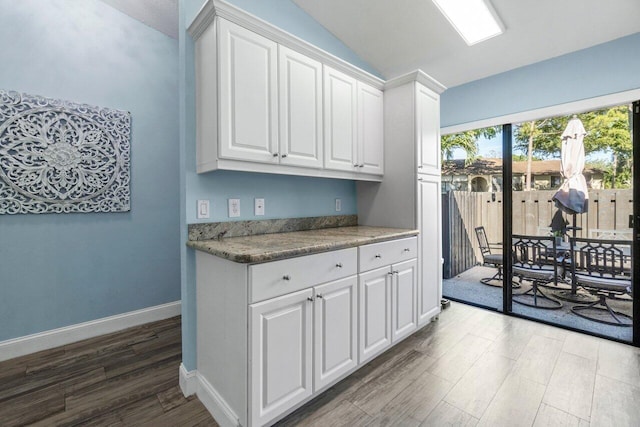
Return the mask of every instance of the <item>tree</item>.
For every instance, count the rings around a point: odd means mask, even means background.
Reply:
[[[492,138],[496,136],[500,130],[499,126],[485,128],[467,131],[455,134],[445,135],[441,138],[441,149],[442,159],[451,160],[455,149],[461,149],[465,151],[466,157],[465,163],[468,164],[472,162],[477,156],[478,151],[477,142],[480,137],[488,138]]]
[[[632,149],[629,115],[629,105],[621,106],[578,114],[578,118],[582,121],[587,133],[584,139],[585,154],[596,152],[604,152],[611,153],[613,162],[611,184],[613,188],[621,185],[626,186],[630,185]],[[526,153],[529,157],[528,161],[527,188],[530,189],[530,167],[533,155],[543,158],[560,157],[561,151],[561,136],[569,121],[572,116],[558,116],[542,120],[526,122],[515,126],[514,138],[516,147]]]

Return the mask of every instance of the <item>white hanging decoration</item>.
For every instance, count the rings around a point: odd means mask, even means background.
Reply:
[[[130,139],[131,121],[129,112],[52,99],[11,91],[0,90],[0,214],[96,212],[122,212],[130,210]]]

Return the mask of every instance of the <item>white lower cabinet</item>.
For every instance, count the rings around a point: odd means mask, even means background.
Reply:
[[[416,330],[418,309],[417,292],[417,237],[412,237],[352,248],[251,265],[236,263],[201,252],[196,252],[197,305],[198,326],[197,330],[198,396],[222,425],[263,426],[272,424],[349,374],[386,349]]]
[[[359,359],[360,363],[365,362],[391,345],[391,292],[390,267],[385,267],[360,274],[359,283],[360,301],[359,332]]]
[[[370,271],[360,274],[360,331],[359,362],[363,363],[377,355],[392,344],[405,337],[417,329],[417,262],[415,258],[411,260]]]
[[[312,297],[313,293],[312,288],[258,303],[250,306],[251,327],[250,350],[251,354],[250,373],[250,402],[252,424],[261,425],[303,400],[312,394]]]
[[[358,307],[357,292],[357,275],[337,281],[315,287],[314,322],[314,391],[320,390],[357,366],[357,311]]]

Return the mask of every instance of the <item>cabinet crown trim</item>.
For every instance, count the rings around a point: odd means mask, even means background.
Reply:
[[[380,90],[384,89],[384,81],[377,77],[305,41],[245,11],[222,0],[208,0],[203,6],[196,17],[187,29],[195,42],[200,37],[213,21],[216,16],[230,21],[280,44],[290,48],[359,79]]]
[[[385,90],[400,86],[412,82],[417,82],[439,94],[443,93],[447,88],[439,82],[421,70],[416,70],[394,78],[387,81],[384,86]]]

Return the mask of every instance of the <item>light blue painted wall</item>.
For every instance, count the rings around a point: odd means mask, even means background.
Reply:
[[[575,101],[640,88],[640,32],[613,41],[520,68],[448,89],[441,95],[441,126],[445,127]]]
[[[240,198],[242,215],[238,220],[336,215],[335,198],[342,198],[342,214],[356,214],[356,197],[355,182],[348,180],[326,179],[223,171],[201,174],[195,173],[195,94],[193,42],[185,31],[203,4],[204,0],[180,0],[180,27],[181,124],[182,200],[184,210],[182,214],[182,249],[183,363],[188,370],[196,368],[195,269],[194,251],[185,247],[186,235],[186,223],[195,223],[196,199],[208,199],[212,201],[212,217],[207,221],[227,221],[227,198]],[[335,37],[289,0],[232,0],[235,5],[355,65],[374,73],[373,69],[359,58]],[[255,197],[265,198],[266,216],[258,217],[253,216],[253,201]]]
[[[178,122],[178,45],[176,41],[128,17],[97,0],[20,0],[0,0],[0,49],[3,55],[0,70],[0,88],[130,111],[132,115],[131,211],[127,213],[99,214],[0,215],[0,341],[147,307],[179,300],[180,292]]]

